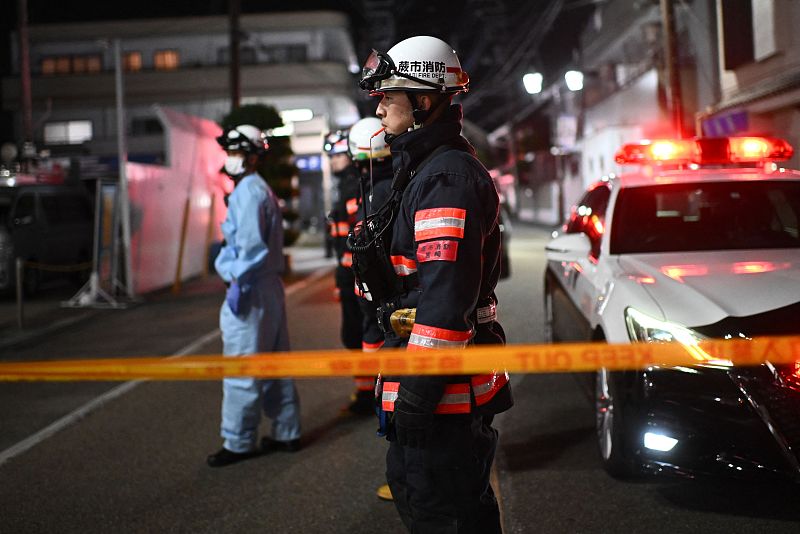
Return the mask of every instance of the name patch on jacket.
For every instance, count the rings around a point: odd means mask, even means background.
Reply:
[[[446,237],[450,237],[463,238],[465,225],[466,211],[465,209],[443,207],[416,211],[414,226],[416,241]]]
[[[434,261],[448,261],[452,262],[456,261],[457,257],[458,242],[453,240],[436,240],[434,241],[428,241],[420,244],[417,248],[416,256],[419,263]]]

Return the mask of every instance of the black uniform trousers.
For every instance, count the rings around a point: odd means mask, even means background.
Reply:
[[[460,415],[436,415],[428,447],[422,449],[400,446],[390,437],[390,445],[387,455],[387,479],[398,511],[406,527],[412,534],[465,534],[501,534],[501,529],[498,505],[489,481],[491,467],[495,453],[498,433],[491,425],[493,416],[464,414]]]
[[[341,328],[340,333],[343,346],[348,349],[362,350],[362,313],[358,298],[355,292],[355,277],[351,268],[341,266],[337,266],[335,276],[336,280],[336,284],[339,289],[341,316]]]

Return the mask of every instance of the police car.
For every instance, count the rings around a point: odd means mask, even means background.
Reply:
[[[591,186],[574,208],[561,233],[546,246],[545,304],[546,336],[553,341],[605,341],[613,343],[676,341],[689,345],[705,338],[739,338],[800,333],[800,172],[779,167],[777,162],[790,158],[794,150],[787,142],[775,138],[741,137],[685,140],[659,140],[626,145],[615,156],[619,165],[637,165],[635,173],[606,177]],[[722,361],[709,360],[694,366],[649,369],[623,372],[597,371],[595,383],[596,435],[604,467],[612,476],[624,477],[652,471],[691,476],[702,474],[762,475],[800,480],[800,365],[739,368]]]

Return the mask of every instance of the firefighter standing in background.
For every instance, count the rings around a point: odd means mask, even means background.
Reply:
[[[330,233],[332,238],[337,261],[335,273],[335,290],[340,302],[341,314],[341,326],[340,335],[343,346],[348,349],[362,350],[362,313],[354,290],[355,279],[352,269],[352,254],[347,248],[347,236],[356,220],[359,203],[360,190],[358,173],[352,162],[348,152],[347,131],[337,131],[326,135],[324,149],[330,159],[330,165],[337,182],[332,195],[332,209],[329,215]],[[351,397],[351,402],[343,410],[358,415],[370,415],[374,413],[374,402],[373,397],[374,385],[371,378],[355,377],[355,390]]]
[[[269,147],[261,130],[251,125],[241,125],[225,131],[217,140],[227,154],[224,170],[236,184],[229,198],[226,218],[222,225],[225,243],[215,261],[215,268],[228,287],[220,312],[220,325],[224,356],[234,357],[259,353],[289,350],[284,288],[281,276],[284,270],[282,215],[276,197],[264,179],[255,171],[259,161]],[[252,457],[259,452],[256,443],[261,409],[272,421],[272,437],[262,437],[261,452],[281,451],[294,452],[300,449],[300,410],[298,396],[293,379],[273,379],[265,380],[248,377],[232,377],[223,379],[221,436],[224,440],[222,449],[207,457],[208,466],[221,467]]]
[[[391,196],[392,166],[390,149],[385,142],[381,121],[373,116],[359,120],[351,127],[348,137],[349,153],[359,173],[361,185],[360,205],[356,224],[376,212],[388,202]],[[379,304],[372,299],[371,295],[363,293],[356,287],[362,314],[362,348],[364,352],[375,352],[384,345],[384,336],[377,319]],[[371,387],[369,395],[369,413],[375,413],[374,393],[375,377],[369,377],[359,377],[365,384],[369,383]],[[377,496],[384,500],[392,500],[392,495],[388,485],[381,485],[376,492]]]
[[[461,135],[462,107],[451,104],[452,96],[468,89],[468,78],[451,46],[437,38],[419,35],[398,43],[386,53],[373,52],[364,66],[360,87],[381,98],[376,113],[385,129],[385,138],[391,149],[394,173],[392,188],[395,200],[391,215],[383,215],[364,225],[365,244],[387,220],[393,220],[391,244],[386,255],[357,253],[355,268],[361,282],[363,272],[373,293],[382,297],[380,318],[385,335],[385,345],[416,351],[505,342],[505,335],[496,320],[496,300],[494,291],[500,272],[499,198],[490,176],[475,155],[474,149]],[[406,527],[414,533],[448,532],[501,533],[498,506],[488,479],[499,435],[491,425],[494,416],[513,405],[507,372],[500,370],[485,375],[417,376],[383,377],[376,388],[382,402],[381,426],[390,442],[387,458],[387,477],[396,507]],[[371,273],[382,268],[369,263],[377,260],[392,266],[398,277],[382,287]],[[375,243],[379,250],[386,250],[386,244]]]
[[[360,186],[359,209],[357,215],[357,224],[364,219],[366,215],[373,213],[387,202],[391,195],[391,182],[392,176],[391,153],[385,142],[380,120],[374,117],[360,119],[351,127],[348,137],[349,153],[360,177]],[[356,286],[356,290],[362,312],[362,351],[367,352],[375,352],[384,345],[384,335],[379,326],[376,313],[379,303],[374,302],[369,294],[365,295]],[[369,377],[373,381],[370,389],[374,392],[374,377]],[[374,400],[369,400],[374,408]],[[373,408],[370,413],[375,413]]]

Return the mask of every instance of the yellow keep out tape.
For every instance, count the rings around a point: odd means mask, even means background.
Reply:
[[[212,380],[236,376],[268,378],[293,377],[324,377],[383,374],[388,375],[479,374],[503,368],[512,373],[582,372],[596,370],[603,367],[615,370],[668,366],[715,365],[756,365],[768,361],[775,364],[800,362],[800,336],[787,337],[767,337],[754,340],[707,341],[699,345],[685,346],[675,343],[608,344],[602,343],[489,346],[472,346],[465,349],[412,352],[387,350],[371,353],[338,350],[258,354],[246,357],[190,356],[179,358],[145,358],[23,362],[0,363],[0,381],[76,381],[80,380],[115,381],[138,379],[165,380]]]

